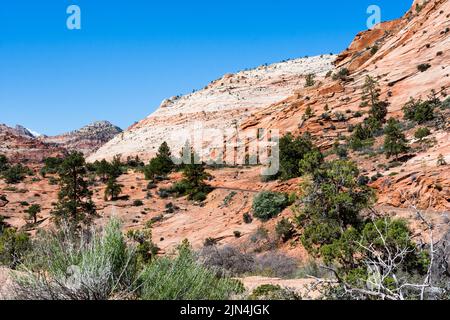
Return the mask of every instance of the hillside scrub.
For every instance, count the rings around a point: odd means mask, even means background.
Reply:
[[[4,179],[7,184],[16,184],[22,181],[28,176],[29,176],[33,175],[33,171],[29,168],[20,164],[10,166],[3,164],[4,168],[5,169],[1,172],[1,177]]]
[[[16,268],[22,272],[15,275],[13,289],[15,298],[30,300],[103,300],[116,298],[123,299],[150,299],[154,300],[177,299],[228,299],[244,291],[241,283],[226,276],[220,276],[200,264],[188,243],[184,242],[179,248],[176,257],[163,257],[146,260],[141,259],[140,253],[152,249],[127,242],[122,232],[119,220],[111,219],[103,230],[85,229],[78,235],[73,234],[70,225],[64,224],[57,230],[42,232],[34,239],[30,250]],[[137,240],[140,236],[136,233],[132,237]]]
[[[184,164],[182,169],[183,175],[183,179],[180,181],[172,185],[171,189],[165,190],[170,194],[174,194],[178,196],[187,196],[189,200],[200,202],[206,200],[207,196],[213,189],[210,185],[205,182],[212,177],[206,170],[206,165],[202,163],[197,164],[195,163]],[[192,153],[192,159],[196,157],[195,153]]]
[[[366,184],[361,182],[359,169],[354,163],[342,160],[334,160],[323,164],[320,169],[311,174],[310,180],[305,182],[302,205],[294,209],[297,213],[296,220],[300,230],[302,243],[311,255],[322,260],[325,264],[324,268],[332,272],[335,280],[334,285],[327,286],[327,292],[324,292],[325,297],[336,299],[384,299],[401,300],[407,297],[416,299],[424,296],[425,292],[432,294],[437,289],[430,285],[423,289],[417,281],[428,281],[426,277],[430,264],[429,252],[413,242],[414,236],[405,221],[399,219],[367,217],[364,212],[370,209],[374,199],[374,192]]]
[[[254,198],[252,207],[254,216],[262,221],[266,221],[276,216],[284,210],[289,204],[289,200],[287,195],[282,193],[272,192],[268,191],[264,191],[257,194]]]
[[[312,142],[311,137],[308,133],[298,137],[294,137],[290,132],[280,139],[279,144],[280,166],[280,171],[277,177],[281,178],[283,180],[288,180],[292,178],[298,177],[302,175],[302,173],[299,167],[299,161],[301,161],[311,153],[317,151]]]
[[[433,90],[425,101],[421,99],[415,100],[417,99],[411,98],[403,107],[404,119],[417,122],[418,124],[422,124],[428,121],[435,119],[435,109],[442,106],[441,102]]]
[[[227,277],[219,276],[213,271],[208,269],[203,266],[198,264],[189,244],[185,242],[178,249],[178,253],[175,258],[163,257],[156,260],[145,268],[139,278],[141,285],[142,298],[150,300],[225,300],[244,291],[243,285],[238,281]]]

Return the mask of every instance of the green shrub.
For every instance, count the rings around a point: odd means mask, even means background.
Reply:
[[[408,120],[414,121],[420,124],[434,119],[434,108],[436,107],[436,103],[432,101],[428,100],[427,101],[417,100],[411,98],[409,102],[404,105],[403,110],[405,119]]]
[[[431,65],[427,63],[423,63],[425,64],[421,64],[417,66],[417,68],[420,72],[424,72],[428,70],[430,67],[431,69]]]
[[[33,249],[26,262],[26,270],[15,279],[16,285],[16,295],[18,299],[35,300],[105,300],[122,294],[131,295],[136,289],[135,282],[137,277],[136,258],[133,250],[127,247],[120,225],[119,220],[112,219],[101,233],[95,232],[89,236],[78,237],[73,235],[65,225],[61,225],[60,231],[43,233],[33,244]]]
[[[378,52],[379,48],[377,45],[373,45],[375,46],[371,47],[370,52],[371,55],[374,55]]]
[[[224,207],[228,207],[232,200],[237,194],[235,191],[231,191],[224,199],[223,201],[223,205]]]
[[[438,155],[437,164],[439,166],[443,166],[447,165],[447,163],[444,156],[441,154]]]
[[[37,216],[41,211],[42,210],[40,205],[36,204],[32,204],[27,210],[25,210],[26,215],[27,213],[27,218],[35,223],[37,222]]]
[[[238,281],[224,276],[219,276],[213,271],[208,269],[197,262],[191,248],[185,243],[178,249],[178,256],[174,258],[164,257],[158,258],[145,268],[140,278],[141,286],[140,285],[141,298],[147,300],[223,300],[230,299],[233,295],[241,293],[244,291],[243,285]]]
[[[373,140],[373,132],[367,125],[363,124],[360,124],[356,125],[351,136],[349,137],[348,142],[351,149],[356,151],[357,150],[361,150],[369,146],[373,145],[374,141]]]
[[[288,219],[284,218],[278,222],[275,229],[278,236],[283,242],[286,242],[292,238],[295,233],[295,227]]]
[[[45,159],[44,160],[44,166],[41,168],[40,173],[42,177],[45,177],[47,173],[48,174],[55,174],[58,172],[59,168],[63,161],[63,159],[62,158],[50,157]]]
[[[301,175],[305,175],[314,173],[315,170],[320,167],[324,160],[324,155],[318,150],[314,150],[310,152],[309,152],[304,155],[303,159],[299,160],[298,165],[299,171]]]
[[[187,195],[189,200],[200,202],[205,200],[207,196],[213,189],[212,187],[208,185],[205,181],[211,178],[211,176],[206,170],[206,166],[204,163],[198,164],[194,163],[190,163],[183,166],[183,179],[175,184],[169,189],[166,191],[170,194],[175,194],[178,196],[183,196]],[[191,155],[191,159],[194,159],[198,156],[192,152]]]
[[[16,184],[22,181],[26,178],[27,175],[32,175],[33,172],[29,168],[24,166],[20,164],[16,164],[18,165],[11,166],[7,168],[7,169],[3,171],[2,176],[8,184]]]
[[[289,289],[284,288],[280,287],[282,286],[269,284],[265,284],[255,288],[248,298],[250,300],[302,300],[301,296],[294,291]]]
[[[353,162],[344,160],[335,160],[330,162],[324,163],[320,169],[316,171],[311,182],[307,182],[304,186],[303,207],[296,216],[296,220],[299,226],[303,229],[302,242],[306,249],[312,254],[317,254],[316,248],[328,243],[332,243],[335,239],[339,238],[344,226],[358,226],[361,222],[360,211],[368,207],[372,202],[374,198],[374,193],[369,187],[360,185],[358,181],[360,173],[357,167]]]
[[[276,216],[284,210],[289,204],[287,195],[282,193],[273,192],[267,191],[263,191],[255,196],[253,202],[252,208],[253,210],[254,216],[263,221],[267,221]]]
[[[0,221],[0,264],[8,267],[14,269],[18,267],[30,249],[31,247],[31,242],[28,234],[11,227],[6,227],[2,217],[2,221]]]
[[[280,165],[280,171],[279,175],[281,179],[286,180],[297,177],[301,176],[302,174],[299,167],[299,162],[309,153],[316,150],[312,143],[311,138],[308,134],[298,137],[294,138],[292,134],[288,133],[280,139],[279,145]]]
[[[310,87],[314,86],[315,82],[315,74],[307,74],[305,80],[306,78],[305,89],[306,87]]]
[[[252,223],[253,219],[251,215],[248,213],[244,213],[243,215],[243,219],[244,223],[248,224]]]
[[[445,99],[441,104],[441,109],[450,109],[450,97],[449,97]]]
[[[425,127],[423,127],[418,129],[417,129],[414,135],[416,139],[421,140],[422,140],[426,137],[430,135],[431,133],[429,129]]]
[[[9,167],[8,162],[8,160],[6,156],[2,154],[0,154],[0,174],[4,171]]]
[[[335,80],[347,80],[348,77],[350,73],[348,69],[346,68],[342,68],[335,74],[333,74],[332,79]]]
[[[344,113],[340,112],[335,112],[334,115],[336,119],[336,121],[341,122],[345,122],[347,119]]]
[[[139,199],[137,199],[133,201],[133,206],[137,207],[142,206],[144,205],[143,201]]]
[[[396,161],[398,156],[398,155],[402,153],[407,152],[409,148],[407,142],[405,135],[401,131],[399,123],[396,119],[390,118],[386,127],[385,126],[385,130],[384,152],[387,158],[394,156]]]

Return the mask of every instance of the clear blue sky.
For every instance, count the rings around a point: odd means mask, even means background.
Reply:
[[[11,125],[20,124],[45,134],[52,135],[71,130],[96,120],[108,120],[124,128],[153,112],[164,98],[198,89],[225,73],[291,58],[338,52],[346,48],[357,32],[366,29],[367,8],[371,3],[381,6],[383,21],[401,17],[409,8],[413,0],[326,0],[322,1],[278,0],[228,0],[224,1],[204,0],[166,0],[162,1],[142,0],[57,0],[16,0],[0,2],[0,123]],[[72,4],[79,5],[82,11],[82,30],[68,30],[66,26],[66,8]]]

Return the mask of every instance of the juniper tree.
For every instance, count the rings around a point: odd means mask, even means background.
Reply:
[[[3,170],[4,172],[8,167],[8,160],[5,155],[1,154],[0,155],[0,174]]]
[[[437,162],[438,167],[439,166],[443,166],[447,165],[447,163],[443,155],[441,154],[439,154]]]
[[[384,152],[388,159],[393,156],[395,157],[395,160],[397,160],[399,154],[406,152],[408,149],[406,136],[402,132],[400,126],[400,122],[393,118],[390,118],[386,127],[384,131],[385,135],[384,148]]]
[[[32,220],[35,225],[37,222],[37,216],[41,211],[42,210],[40,205],[36,204],[32,204],[26,211],[25,209],[25,213],[27,213],[28,217],[28,219]]]
[[[315,82],[315,74],[311,73],[313,74],[310,74],[306,75],[305,79],[306,79],[305,87],[310,87],[314,86]]]
[[[301,176],[302,172],[300,171],[299,162],[309,153],[315,150],[312,141],[311,137],[308,133],[298,137],[294,137],[290,132],[280,139],[279,143],[280,165],[280,173],[279,175],[281,179],[286,180],[297,177]]]
[[[335,160],[330,162],[325,162],[311,174],[311,178],[304,183],[303,207],[299,211],[296,217],[296,221],[303,231],[302,242],[305,247],[311,254],[316,255],[320,246],[332,243],[342,235],[348,227],[360,228],[362,221],[360,213],[363,209],[367,209],[374,199],[374,192],[367,186],[358,182],[360,174],[359,170],[353,162],[342,160]]]
[[[87,174],[85,158],[82,153],[77,152],[73,152],[66,157],[62,163],[59,170],[59,176],[60,190],[58,194],[58,201],[51,213],[57,224],[64,220],[70,223],[72,226],[77,227],[84,223],[89,223],[90,220],[96,212],[95,204],[91,201],[92,193],[88,187],[88,181],[85,179]]]

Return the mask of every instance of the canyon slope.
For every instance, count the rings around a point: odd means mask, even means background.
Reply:
[[[351,134],[350,128],[361,122],[368,110],[360,107],[364,80],[369,75],[378,81],[381,91],[381,99],[389,101],[388,116],[403,120],[402,108],[411,98],[426,99],[433,90],[441,101],[448,99],[450,80],[450,2],[443,0],[414,1],[412,7],[402,18],[377,25],[374,29],[359,33],[346,50],[336,57],[331,55],[294,60],[228,75],[210,84],[204,89],[190,95],[166,99],[156,112],[117,136],[92,155],[89,160],[111,159],[114,155],[131,156],[137,155],[146,160],[152,157],[163,140],[167,140],[174,153],[178,153],[186,139],[170,139],[198,121],[205,128],[238,128],[242,131],[261,129],[278,129],[282,134],[291,132],[297,135],[307,132],[311,133],[316,143],[323,151],[330,150],[336,141],[340,141]],[[435,142],[428,148],[417,148],[399,168],[383,156],[382,139],[378,138],[370,154],[352,153],[351,158],[357,162],[367,177],[378,175],[383,177],[373,184],[380,192],[379,203],[396,206],[409,206],[412,198],[423,207],[432,207],[438,209],[450,209],[450,177],[446,166],[436,166],[437,160],[442,155],[446,162],[450,163],[450,129],[448,109],[438,113],[440,124],[433,127],[430,139]],[[412,147],[418,146],[414,127],[405,131]],[[305,76],[311,73],[317,74],[315,85],[305,88]],[[344,77],[330,76],[330,71],[336,74],[345,69],[350,73]],[[310,107],[314,115],[305,120],[304,114]],[[419,65],[426,66],[425,70],[419,70]]]
[[[288,98],[295,90],[304,86],[306,74],[315,74],[318,79],[323,78],[333,67],[332,63],[336,57],[332,55],[325,55],[315,57],[292,60],[274,64],[261,66],[255,69],[243,71],[233,74],[228,74],[217,80],[212,82],[203,89],[188,95],[173,97],[165,100],[156,111],[145,119],[137,123],[110,141],[89,157],[90,161],[109,159],[120,153],[124,157],[137,155],[141,158],[147,160],[154,156],[161,142],[166,139],[174,153],[180,151],[186,140],[172,134],[177,132],[181,133],[200,123],[203,128],[226,129],[231,128],[248,118],[256,111]]]

